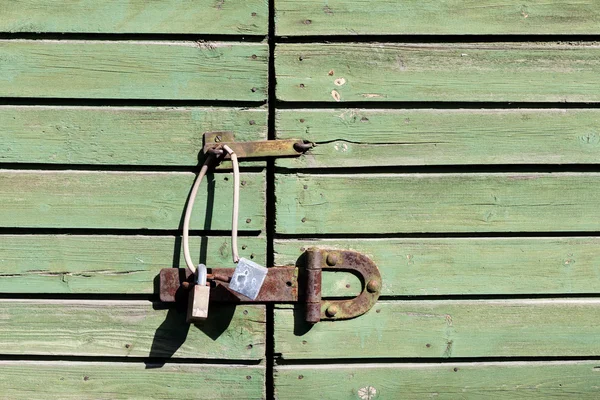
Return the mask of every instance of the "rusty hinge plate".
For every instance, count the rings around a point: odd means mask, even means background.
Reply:
[[[311,248],[301,257],[300,265],[304,264],[305,268],[292,266],[270,267],[258,297],[254,301],[229,289],[229,282],[234,272],[234,268],[221,268],[209,270],[208,279],[211,285],[210,301],[225,303],[253,302],[266,303],[291,303],[302,302],[306,304],[306,321],[312,323],[324,320],[340,320],[354,318],[367,312],[377,301],[381,288],[381,276],[377,267],[369,258],[355,251],[339,250],[327,250]],[[322,299],[321,290],[321,278],[323,270],[348,271],[358,276],[362,283],[362,291],[355,299],[335,300]],[[160,271],[160,299],[164,302],[172,302],[187,301],[187,292],[193,284],[193,275],[188,269],[166,268]]]
[[[217,152],[224,159],[230,159],[230,156],[222,150],[223,145],[227,145],[235,152],[238,157],[247,159],[273,157],[290,157],[299,156],[312,147],[312,144],[307,143],[303,140],[299,139],[267,140],[259,141],[236,141],[233,132],[208,132],[204,134],[204,146],[203,150],[205,154],[212,152]]]

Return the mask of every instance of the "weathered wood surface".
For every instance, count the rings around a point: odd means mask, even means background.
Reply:
[[[597,322],[600,311],[600,298],[578,299],[500,300],[430,301],[380,301],[366,314],[352,320],[331,322],[321,322],[309,328],[303,320],[304,312],[278,307],[275,312],[275,351],[285,359],[376,358],[403,358],[424,357],[428,358],[473,357],[580,357],[600,355],[600,327]]]
[[[550,2],[539,0],[524,2],[517,0],[505,0],[500,3],[489,0],[448,0],[440,2],[436,0],[402,1],[379,0],[366,2],[359,0],[329,0],[325,2],[317,0],[276,0],[275,5],[277,34],[282,36],[305,35],[360,35],[369,34],[376,35],[396,34],[455,34],[459,35],[480,34],[596,34],[600,32],[597,22],[600,17],[600,6],[594,2]]]
[[[281,139],[290,138],[302,138],[318,144],[304,157],[275,160],[278,167],[295,168],[350,167],[356,166],[375,167],[382,166],[472,164],[565,164],[598,163],[600,159],[600,111],[593,109],[552,109],[436,110],[432,109],[418,110],[315,109],[277,110],[277,137]]]
[[[530,237],[526,238],[467,238],[363,239],[275,240],[275,264],[280,265],[294,265],[303,248],[314,247],[336,249],[351,249],[369,256],[380,269],[383,284],[381,294],[385,296],[470,295],[560,294],[596,294],[600,285],[600,237],[576,237],[542,238]],[[362,287],[360,281],[352,274],[324,272],[323,277],[323,295],[335,297],[357,295]]]
[[[173,108],[161,107],[55,107],[33,106],[0,106],[0,162],[14,163],[91,164],[128,165],[194,166],[198,164],[203,145],[203,133],[211,131],[233,131],[238,141],[263,140],[267,138],[267,109],[259,109],[180,107]]]
[[[0,227],[102,228],[137,229],[179,229],[182,224],[185,205],[195,177],[194,173],[63,171],[5,170],[0,172]],[[207,177],[199,191],[190,227],[197,230],[231,230],[232,191],[233,177],[228,173],[219,173]],[[241,177],[240,226],[240,230],[262,230],[265,222],[265,173],[242,173]]]
[[[151,99],[204,100],[237,100],[260,101],[266,99],[268,46],[261,43],[166,41],[99,41],[45,40],[0,40],[0,97],[62,98]]]
[[[249,34],[266,35],[268,30],[268,4],[261,0],[231,0],[225,1],[203,0],[161,0],[149,2],[142,0],[115,0],[108,2],[100,2],[92,0],[83,0],[62,2],[58,8],[53,1],[25,0],[27,1],[5,1],[2,6],[2,18],[0,22],[0,31],[13,32],[108,33],[167,33],[222,34]]]
[[[177,267],[185,268],[181,239],[177,236],[123,236],[101,235],[88,236],[58,235],[1,235],[0,240],[0,293],[7,293],[138,294],[155,294],[155,279],[161,268]],[[190,247],[193,259],[214,268],[232,268],[230,237],[205,237],[191,236]],[[266,264],[266,239],[262,237],[240,237],[238,249],[240,256],[256,261],[262,265]]]
[[[34,361],[0,361],[0,399],[22,400],[71,399],[77,400],[114,399],[190,399],[194,398],[211,399],[264,399],[265,368],[261,366],[221,365],[166,364],[162,366],[149,365],[138,363],[56,362]]]
[[[438,364],[362,364],[310,366],[277,366],[275,372],[276,397],[281,400],[290,399],[421,399],[425,398],[446,399],[484,399],[488,398],[503,399],[539,399],[571,397],[581,399],[597,399],[600,382],[599,363],[595,361],[561,362],[450,363]]]
[[[470,174],[450,173],[432,174],[276,174],[276,231],[281,234],[324,234],[328,233],[381,234],[412,232],[504,232],[597,231],[597,202],[600,173],[482,173]]]
[[[236,306],[232,305],[212,306],[208,320],[202,325],[187,325],[185,310],[166,309],[163,304],[141,301],[48,300],[4,300],[0,301],[0,355],[96,356],[233,359],[263,359],[265,349],[265,307],[261,305]]]
[[[275,51],[277,74],[277,98],[287,101],[321,101],[325,102],[348,101],[437,101],[454,102],[458,101],[521,102],[595,102],[600,100],[600,47],[595,43],[545,43],[428,43],[422,44],[376,43],[294,44],[279,44]]]

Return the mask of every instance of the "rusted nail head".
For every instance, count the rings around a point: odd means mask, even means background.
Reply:
[[[334,317],[338,312],[338,308],[336,305],[332,305],[327,308],[326,312],[329,317]]]
[[[334,266],[338,263],[339,259],[339,258],[338,254],[334,253],[329,253],[327,256],[327,257],[326,261],[329,266]]]
[[[378,281],[374,279],[372,280],[370,280],[367,285],[367,290],[371,293],[377,292],[379,289],[379,281]]]

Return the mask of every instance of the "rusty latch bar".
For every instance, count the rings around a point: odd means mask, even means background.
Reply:
[[[208,280],[212,287],[210,293],[210,301],[220,303],[305,303],[306,309],[305,320],[311,324],[323,320],[340,320],[358,317],[371,309],[378,299],[381,288],[381,276],[377,267],[369,258],[355,251],[343,250],[327,250],[312,248],[304,253],[304,267],[286,266],[270,267],[258,297],[254,301],[229,289],[229,284],[235,268],[219,268],[209,270]],[[323,300],[321,292],[321,278],[323,270],[334,270],[351,272],[358,276],[362,283],[362,291],[356,298],[344,300]],[[194,284],[193,274],[188,269],[166,268],[160,271],[160,300],[164,302],[187,301],[186,293]]]
[[[236,141],[233,132],[223,132],[208,132],[204,134],[204,146],[203,150],[205,154],[212,152],[222,156],[223,160],[231,157],[225,152],[223,152],[223,146],[227,144],[239,158],[255,158],[278,157],[292,157],[301,155],[308,150],[313,147],[313,143],[308,143],[303,140],[299,139],[267,140],[259,141]]]

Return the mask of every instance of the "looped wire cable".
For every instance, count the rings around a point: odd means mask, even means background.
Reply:
[[[210,166],[215,160],[215,155],[210,153],[203,165],[191,190],[184,218],[183,231],[183,240],[184,258],[188,268],[192,273],[196,273],[196,267],[191,257],[189,247],[189,226],[193,208],[200,185]],[[239,214],[239,186],[240,182],[238,158],[234,151],[228,146],[224,144],[223,148],[231,157],[234,173],[233,203],[232,228],[232,255],[234,263],[238,263],[239,259],[237,245],[238,216]]]
[[[233,166],[234,177],[233,198],[232,225],[232,243],[231,241],[233,262],[236,263],[240,260],[239,259],[237,244],[238,225],[239,209],[239,201],[240,179],[239,167],[237,155],[235,153],[229,146],[225,145],[223,147],[226,152],[230,155]]]

